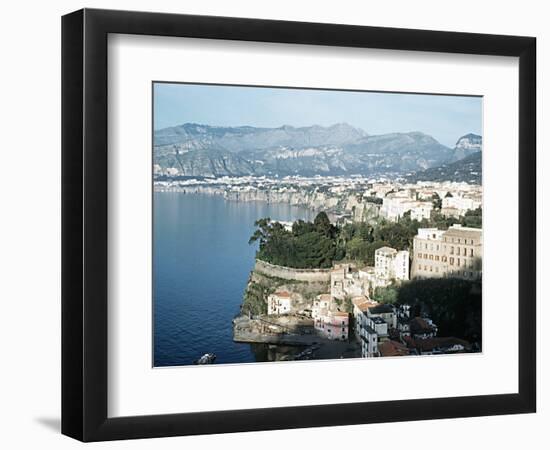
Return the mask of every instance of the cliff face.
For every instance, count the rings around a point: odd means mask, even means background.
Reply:
[[[227,191],[224,195],[227,200],[238,201],[263,201],[269,203],[287,203],[293,206],[303,206],[315,210],[331,210],[338,207],[341,201],[339,198],[330,196],[324,193],[318,192],[286,191],[286,192],[263,190],[251,190],[249,191]]]
[[[254,202],[259,201],[269,203],[281,203],[308,208],[314,211],[323,211],[334,214],[346,214],[354,221],[364,221],[369,222],[378,217],[380,206],[376,204],[364,201],[352,194],[344,195],[338,195],[327,192],[311,191],[303,189],[270,190],[266,189],[251,189],[242,190],[220,185],[188,185],[181,187],[173,187],[167,188],[160,186],[155,187],[156,191],[173,190],[190,194],[222,195],[227,201],[248,202]]]
[[[303,308],[311,307],[313,300],[317,295],[330,291],[330,271],[308,270],[299,270],[301,276],[293,277],[292,274],[297,270],[290,268],[286,268],[279,266],[275,266],[258,261],[251,273],[243,297],[243,302],[241,306],[241,314],[246,315],[250,314],[254,315],[267,314],[267,296],[278,290],[283,290],[300,295],[303,300]]]

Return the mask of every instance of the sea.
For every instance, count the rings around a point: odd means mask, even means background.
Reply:
[[[263,202],[245,202],[229,201],[218,195],[194,194],[179,192],[155,192],[153,202],[153,309],[154,363],[156,367],[189,365],[209,351],[216,354],[216,364],[258,362],[272,360],[272,350],[265,345],[238,343],[232,341],[232,319],[238,314],[250,273],[253,268],[257,244],[249,245],[248,241],[255,229],[254,223],[258,218],[269,217],[274,220],[291,221],[300,219],[313,220],[315,213],[311,210],[286,204],[270,204]]]

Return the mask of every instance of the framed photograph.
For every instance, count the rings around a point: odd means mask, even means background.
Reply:
[[[83,441],[93,441],[536,412],[536,402],[536,71],[536,38],[309,23],[84,9],[62,17],[62,259],[62,433]]]

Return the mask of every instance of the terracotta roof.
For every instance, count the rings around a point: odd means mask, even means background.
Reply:
[[[330,301],[332,300],[332,296],[329,294],[320,294],[318,297],[319,300]]]
[[[405,356],[410,354],[406,346],[396,341],[388,340],[378,345],[378,349],[382,357],[383,356]]]
[[[273,294],[275,295],[282,298],[290,298],[291,294],[287,291],[277,291]]]
[[[365,312],[371,307],[375,307],[378,303],[370,301],[367,297],[363,296],[360,296],[352,298],[352,304],[356,306],[361,312]]]
[[[433,332],[434,328],[426,322],[427,321],[420,317],[416,317],[410,321],[410,329],[411,333],[415,334],[416,333]]]

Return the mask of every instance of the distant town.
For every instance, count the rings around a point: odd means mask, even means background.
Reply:
[[[433,182],[424,181],[413,183],[402,181],[375,180],[360,176],[318,176],[312,177],[290,176],[278,178],[246,176],[240,177],[225,177],[215,178],[201,178],[154,180],[154,190],[160,192],[175,192],[223,195],[227,200],[242,201],[262,201],[270,203],[286,203],[296,206],[302,206],[319,211],[325,211],[335,222],[365,222],[378,217],[393,221],[397,221],[408,213],[413,220],[429,220],[433,210],[446,218],[461,218],[468,212],[482,208],[482,185],[459,182]],[[156,165],[155,170],[161,172],[160,167]]]

